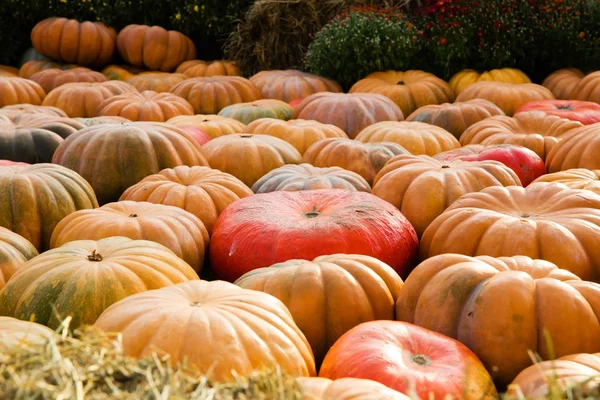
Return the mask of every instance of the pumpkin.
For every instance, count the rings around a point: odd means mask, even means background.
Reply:
[[[168,120],[167,123],[179,126],[192,126],[200,129],[213,139],[220,136],[236,133],[243,133],[246,129],[246,125],[234,119],[215,115],[207,115],[197,114],[193,116],[177,116]]]
[[[542,100],[527,103],[516,110],[515,115],[522,112],[526,112],[532,110],[538,110],[542,111],[547,115],[554,115],[563,118],[580,122],[585,125],[591,124],[596,122],[600,122],[600,104],[586,101],[568,100]]]
[[[269,70],[261,71],[249,78],[261,91],[262,95],[268,99],[277,99],[288,103],[294,100],[303,98],[318,92],[342,92],[342,88],[337,82],[312,74],[298,70],[289,69],[287,70]]]
[[[189,77],[199,77],[222,76],[240,76],[242,75],[238,66],[234,62],[223,60],[217,60],[208,62],[201,60],[190,60],[184,62],[178,66],[176,72],[179,73],[184,74]]]
[[[66,83],[52,90],[46,97],[41,105],[48,106],[53,106],[61,109],[65,111],[70,118],[83,117],[85,118],[94,117],[99,106],[103,101],[112,96],[130,92],[137,92],[137,89],[125,82],[113,80],[111,81],[92,83],[87,82],[73,83]]]
[[[311,190],[294,192],[280,191],[250,196],[232,203],[219,217],[213,229],[210,246],[210,256],[211,268],[219,279],[234,281],[249,271],[293,259],[304,259],[311,260],[322,255],[342,253],[368,255],[376,258],[389,265],[402,276],[413,266],[417,249],[417,238],[414,229],[403,215],[391,205],[369,193],[340,190]]]
[[[506,399],[528,398],[533,399],[547,398],[553,393],[567,393],[575,395],[574,398],[591,398],[597,393],[598,383],[598,377],[600,373],[600,353],[577,353],[545,361],[541,361],[521,371],[508,387]]]
[[[67,70],[63,70],[58,68],[51,68],[36,73],[29,78],[33,81],[37,82],[43,88],[46,93],[48,93],[55,88],[66,83],[79,82],[103,82],[108,80],[103,74],[86,68],[76,68]]]
[[[175,85],[189,78],[186,75],[177,73],[157,72],[144,72],[127,79],[126,81],[140,91],[151,90],[157,92],[170,92]]]
[[[304,399],[309,400],[379,400],[383,399],[390,400],[411,400],[408,396],[389,388],[384,385],[374,381],[366,379],[352,378],[343,378],[335,380],[331,380],[326,378],[312,377],[301,377],[295,378],[303,393]]]
[[[520,84],[531,83],[531,81],[527,75],[518,69],[510,68],[502,68],[500,69],[494,69],[481,73],[472,69],[465,69],[453,75],[448,83],[457,97],[467,86],[477,82],[488,81]]]
[[[12,351],[23,346],[46,344],[52,340],[59,341],[59,335],[53,330],[43,325],[34,322],[24,321],[10,317],[0,317],[0,348],[3,352],[7,350]]]
[[[176,69],[179,65],[185,61],[194,59],[196,56],[196,49],[194,44],[190,38],[179,32],[173,30],[169,31],[159,26],[152,26],[132,24],[123,28],[119,33],[116,39],[116,43],[118,51],[122,58],[129,64],[138,67],[144,67],[156,71],[170,72]]]
[[[350,138],[354,138],[358,133],[366,127],[380,121],[400,121],[404,119],[403,113],[395,103],[383,95],[374,93],[341,93],[319,92],[306,97],[295,109],[291,119],[314,120],[326,124],[332,124],[345,131]]]
[[[408,154],[407,150],[397,143],[389,142],[364,143],[360,141],[344,138],[328,138],[317,141],[307,149],[303,156],[302,162],[311,164],[316,167],[332,167],[336,166],[356,173],[362,176],[371,186],[378,173],[390,159],[401,154]]]
[[[489,145],[502,144],[511,144],[525,147],[533,151],[541,158],[545,160],[550,151],[564,138],[572,131],[582,126],[580,122],[568,120],[557,116],[547,115],[542,111],[532,110],[517,114],[513,117],[503,116],[496,116],[488,118],[469,127],[460,138],[460,142],[463,146],[475,144]]]
[[[18,77],[4,77],[0,76],[0,108],[5,106],[21,104],[25,103],[33,105],[41,105],[46,95],[46,94],[42,87],[37,83],[33,81]]]
[[[339,189],[353,191],[371,192],[371,188],[369,184],[363,177],[356,173],[339,167],[319,168],[307,163],[296,165],[286,165],[273,170],[268,173],[258,180],[252,187],[253,193],[267,193],[275,191],[291,191],[308,190],[331,189]]]
[[[60,247],[47,251],[25,263],[0,292],[0,315],[13,317],[24,320],[33,320],[54,329],[58,327],[66,316],[72,316],[69,327],[75,329],[83,324],[93,324],[103,311],[112,304],[133,294],[199,278],[192,268],[165,247],[157,243],[145,240],[133,240],[123,237],[110,237],[100,240],[78,240],[67,243]]]
[[[18,78],[18,73],[19,69],[15,67],[4,65],[0,65],[0,74],[6,74],[6,76],[17,76]]]
[[[280,138],[291,144],[302,154],[313,144],[321,139],[330,138],[347,138],[346,132],[334,125],[326,124],[311,120],[296,119],[287,121],[273,118],[262,118],[254,121],[247,125],[243,132],[258,134],[264,134]]]
[[[362,322],[374,320],[390,320],[394,318],[395,302],[402,286],[402,280],[391,267],[373,257],[349,254],[335,254],[318,257],[311,261],[305,260],[290,260],[250,271],[234,282],[238,286],[267,293],[276,297],[288,307],[296,323],[307,339],[311,347],[318,366],[329,349],[341,335]]]
[[[172,125],[153,122],[133,122],[118,124],[102,124],[88,127],[69,136],[56,150],[52,162],[66,167],[81,174],[93,187],[101,205],[116,201],[126,189],[135,184],[147,176],[157,173],[163,169],[175,167],[179,165],[199,166],[207,166],[208,162],[204,156],[201,147],[190,134]]]
[[[28,240],[4,227],[0,227],[0,290],[6,284],[16,271],[20,269],[22,265],[39,254],[37,250]]]
[[[349,93],[356,93],[360,92],[371,93],[378,93],[384,95],[392,100],[401,109],[404,116],[408,116],[413,112],[420,107],[432,104],[439,104],[453,102],[455,98],[454,94],[448,83],[430,73],[417,70],[411,70],[404,72],[391,71],[381,72],[376,72],[357,82],[350,88]]]
[[[118,124],[130,122],[129,120],[118,116],[98,116],[100,117],[80,118],[73,118],[71,119],[80,122],[87,127],[93,126],[101,124]]]
[[[546,160],[546,165],[548,172],[556,172],[576,168],[585,168],[591,170],[600,169],[600,158],[597,156],[600,151],[600,122],[593,124],[584,126],[571,131],[556,145],[552,149],[548,154]]]
[[[235,119],[247,125],[248,124],[258,119],[267,118],[272,118],[286,121],[290,119],[294,109],[288,104],[280,100],[268,99],[263,99],[250,102],[233,104],[222,109],[217,115]]]
[[[510,144],[502,144],[498,145],[470,145],[438,154],[434,158],[445,162],[454,160],[469,161],[483,161],[490,160],[499,161],[514,171],[518,176],[522,186],[526,186],[539,177],[546,173],[544,161],[533,151],[524,147]]]
[[[164,122],[178,115],[194,115],[194,111],[191,105],[184,99],[167,92],[159,93],[149,90],[139,93],[135,92],[131,92],[109,97],[100,104],[96,112],[96,116],[119,116],[127,119],[131,121],[147,121]]]
[[[574,168],[548,174],[539,177],[533,182],[546,182],[563,184],[573,189],[583,189],[590,190],[600,195],[600,170],[591,170],[583,168]]]
[[[102,70],[102,74],[105,75],[108,80],[117,80],[126,81],[129,79],[134,77],[135,75],[126,69],[122,66],[116,65],[109,65]]]
[[[142,358],[149,356],[157,350],[170,355],[170,360],[173,364],[185,362],[187,366],[198,370],[214,382],[231,381],[238,375],[245,376],[258,369],[277,365],[281,370],[294,376],[316,376],[314,359],[308,342],[294,322],[290,313],[281,301],[270,295],[256,291],[243,289],[230,283],[217,281],[213,282],[196,280],[132,295],[112,305],[96,321],[95,326],[107,332],[120,332],[125,355]],[[202,344],[202,346],[186,345],[188,343]]]
[[[269,171],[287,164],[299,164],[302,160],[300,153],[289,143],[273,136],[256,134],[229,134],[212,139],[202,147],[209,165],[213,168],[232,175],[250,187]]]
[[[36,51],[51,59],[84,66],[102,67],[110,63],[114,55],[116,34],[115,30],[105,25],[101,22],[80,21],[64,18],[47,18],[37,23],[31,31],[31,41]]]
[[[473,99],[460,102],[429,105],[421,107],[416,110],[405,119],[409,121],[423,122],[429,124],[439,126],[452,134],[455,138],[459,139],[463,132],[469,127],[475,123],[495,115],[505,115],[503,111],[493,103],[487,100],[481,99]]]
[[[432,156],[438,153],[461,147],[460,144],[454,136],[442,128],[426,123],[418,122],[396,121],[384,121],[368,126],[356,136],[356,140],[366,143],[391,142],[399,144],[411,154],[417,155],[424,154]]]
[[[48,249],[51,235],[54,228],[64,217],[78,210],[99,207],[92,186],[75,172],[59,165],[52,164],[18,165],[0,167],[0,226],[7,228],[23,237],[32,243],[40,252]]]
[[[239,199],[252,195],[252,191],[238,179],[231,175],[211,168],[200,166],[189,167],[184,165],[179,167],[165,169],[156,174],[148,176],[126,190],[120,197],[120,201],[128,200],[142,202],[148,202],[173,206],[183,209],[197,216],[202,222],[210,234],[217,218],[229,204]]]
[[[201,146],[211,140],[211,137],[204,131],[194,126],[189,126],[182,125],[184,126],[177,126],[181,129],[185,131],[191,135]]]
[[[198,272],[202,269],[205,251],[209,241],[209,235],[203,223],[193,214],[177,207],[147,202],[127,201],[121,201],[107,204],[99,208],[87,210],[80,210],[68,215],[57,224],[52,234],[50,245],[52,249],[74,240],[98,240],[113,236],[122,236],[137,240],[149,240],[162,244],[186,262]]]
[[[585,280],[597,281],[600,277],[600,196],[588,190],[571,189],[563,185],[544,182],[530,184],[526,189],[517,186],[501,187],[488,187],[476,193],[469,193],[460,198],[430,224],[421,239],[420,250],[421,259],[447,253],[455,253],[470,256],[488,255],[493,257],[523,255],[536,259],[547,260]]]
[[[11,105],[0,108],[0,116],[4,116],[11,120],[15,119],[23,114],[42,114],[54,116],[67,118],[68,116],[64,111],[56,107],[35,105],[27,104],[14,104],[16,105]]]
[[[482,81],[468,86],[457,96],[456,101],[461,102],[479,98],[487,100],[497,105],[508,116],[512,116],[518,108],[528,102],[540,100],[554,99],[552,92],[543,86],[531,83],[521,83],[523,84]]]
[[[571,93],[569,99],[574,100],[588,101],[591,102],[600,103],[600,71],[595,71],[585,76],[576,84]]]
[[[580,70],[576,68],[566,68],[564,69],[560,69],[552,73],[543,80],[542,85],[549,89],[557,99],[566,100],[570,99],[570,95],[575,87],[584,76],[584,73]]]
[[[404,322],[379,320],[362,323],[345,333],[332,347],[327,353],[318,376],[332,379],[351,378],[372,379],[402,393],[414,395],[422,399],[443,399],[447,398],[493,400],[498,398],[492,379],[476,355],[463,344],[453,339],[421,327]]]
[[[64,66],[60,64],[53,61],[47,60],[31,60],[22,65],[19,71],[18,75],[23,78],[28,79],[32,77],[36,73],[48,69],[59,68],[63,70]]]
[[[516,185],[521,186],[521,182],[515,172],[501,163],[496,161],[467,162],[458,160],[448,161],[441,161],[428,156],[405,155],[395,156],[382,168],[375,179],[372,189],[373,194],[388,202],[399,209],[415,228],[416,232],[420,236],[436,217],[466,193],[477,192],[484,188],[492,186],[507,186]]]
[[[178,96],[182,97],[189,101],[194,108],[196,114],[216,114],[226,107],[233,104],[256,101],[262,98],[260,91],[254,84],[247,79],[239,76],[215,76],[213,77],[200,77],[187,79],[172,87],[170,91]]]
[[[522,369],[532,364],[529,351],[539,354],[543,359],[581,352],[600,350],[600,331],[599,310],[594,309],[600,298],[600,284],[582,281],[572,273],[559,269],[553,263],[524,256],[494,258],[487,256],[473,257],[457,254],[443,254],[428,259],[415,268],[406,281],[397,301],[396,318],[440,333],[462,342],[478,356],[497,383],[502,386],[510,383]],[[512,301],[497,301],[501,298]],[[499,330],[508,334],[498,334]]]

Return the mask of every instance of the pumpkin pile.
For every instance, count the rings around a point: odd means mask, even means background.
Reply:
[[[52,61],[30,61],[0,79],[0,344],[27,341],[26,352],[62,331],[60,342],[74,354],[75,333],[88,330],[120,335],[123,359],[138,363],[164,355],[166,362],[150,369],[190,367],[217,387],[269,368],[280,372],[278,384],[291,390],[288,398],[331,399],[400,399],[411,398],[498,399],[499,393],[541,395],[551,392],[548,374],[557,373],[560,391],[600,371],[600,97],[600,73],[564,69],[536,85],[519,70],[463,71],[447,82],[425,71],[380,71],[357,81],[346,94],[336,82],[297,70],[266,71],[244,78],[234,62],[197,60],[198,51],[188,36],[156,26],[130,25],[118,32],[101,23],[52,18],[36,24],[31,35],[34,48]],[[0,350],[2,365],[24,354]],[[540,368],[533,366],[532,354],[539,356]],[[44,379],[48,386],[58,388],[60,382]],[[127,64],[112,64],[118,56]]]

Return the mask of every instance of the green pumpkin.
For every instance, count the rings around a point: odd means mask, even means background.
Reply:
[[[262,118],[272,118],[286,121],[290,119],[293,113],[293,107],[287,103],[279,100],[271,99],[264,99],[251,102],[234,104],[226,107],[221,110],[218,115],[235,119],[247,125],[255,120]]]

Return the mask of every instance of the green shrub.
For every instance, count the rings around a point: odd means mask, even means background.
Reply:
[[[419,39],[420,33],[415,26],[406,19],[405,15],[394,9],[388,9],[373,7],[353,7],[346,13],[337,17],[320,31],[310,45],[305,60],[307,69],[314,73],[337,81],[347,89],[354,83],[373,72],[385,70],[406,70],[412,67],[412,62],[420,50],[421,43]]]

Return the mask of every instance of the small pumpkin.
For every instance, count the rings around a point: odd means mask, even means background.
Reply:
[[[95,116],[119,116],[127,119],[131,121],[147,121],[164,122],[179,115],[194,115],[193,107],[184,99],[167,92],[159,93],[149,90],[140,93],[136,92],[131,92],[109,97],[99,105]]]
[[[513,83],[518,84],[531,83],[530,78],[523,72],[517,69],[511,68],[503,68],[499,69],[493,69],[489,71],[485,71],[481,73],[472,69],[465,69],[453,75],[449,82],[449,84],[457,97],[467,86],[477,82],[487,81]]]
[[[554,115],[563,118],[580,122],[585,125],[600,122],[600,104],[588,101],[566,100],[542,100],[527,103],[517,109],[514,115],[532,110],[538,110],[542,111],[547,115]]]
[[[287,103],[279,100],[271,99],[264,99],[251,102],[233,104],[222,109],[217,115],[235,119],[247,125],[256,120],[263,118],[272,118],[286,121],[290,119],[294,109]]]
[[[296,380],[301,389],[306,400],[379,400],[383,399],[390,400],[411,400],[409,397],[386,386],[378,382],[367,379],[351,378],[344,378],[333,380],[325,378],[315,377],[311,378],[301,377]]]
[[[548,154],[546,158],[546,165],[548,172],[556,172],[576,168],[585,168],[591,170],[600,169],[600,159],[597,154],[600,150],[600,122],[584,126],[569,131],[558,144],[556,144]]]
[[[0,317],[0,346],[12,350],[26,344],[47,344],[51,339],[58,340],[58,335],[54,330],[50,329],[43,325],[28,321],[24,321],[10,317]]]
[[[176,72],[182,74],[184,74],[189,77],[199,77],[222,76],[242,76],[241,71],[235,62],[223,60],[216,60],[207,62],[202,60],[190,60],[182,63],[178,66]]]
[[[576,84],[571,93],[569,99],[572,100],[588,101],[591,102],[600,103],[600,71],[596,71],[586,75]]]
[[[79,82],[103,82],[108,80],[103,74],[86,68],[77,68],[65,70],[57,68],[51,68],[36,73],[29,78],[30,79],[40,84],[46,93],[48,93],[55,88],[66,83]]]
[[[571,94],[574,88],[585,75],[582,71],[576,68],[566,68],[555,71],[545,78],[542,85],[549,89],[554,94],[557,99],[566,100],[570,99]]]
[[[600,170],[591,170],[584,168],[574,168],[548,174],[538,177],[533,183],[542,182],[559,183],[567,186],[573,189],[583,189],[590,190],[600,195]]]
[[[294,100],[301,99],[318,92],[342,92],[342,88],[337,82],[312,74],[298,70],[289,69],[287,70],[271,70],[261,71],[249,78],[261,91],[262,95],[268,99],[277,99],[289,103]]]
[[[140,92],[148,90],[159,92],[170,92],[174,86],[189,78],[186,75],[177,73],[157,72],[144,72],[127,79],[125,81],[135,87]]]
[[[56,107],[35,105],[29,104],[14,104],[16,105],[5,106],[0,109],[0,115],[6,117],[11,121],[15,119],[23,114],[40,114],[51,115],[51,116],[68,118],[68,115],[62,110]]]
[[[234,119],[215,115],[207,115],[197,114],[192,116],[177,116],[168,120],[167,123],[179,126],[192,126],[200,129],[213,139],[220,136],[236,133],[242,133],[246,131],[246,125],[241,122]]]
[[[41,105],[45,98],[46,94],[42,87],[37,83],[31,80],[18,77],[4,77],[0,76],[0,108],[11,105],[16,105],[24,103],[34,105]]]
[[[2,289],[9,280],[21,267],[25,263],[39,254],[37,250],[28,240],[4,227],[0,227],[0,289]]]

